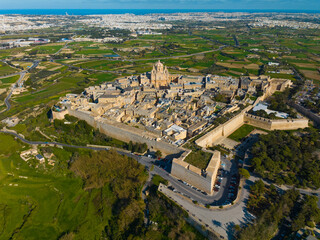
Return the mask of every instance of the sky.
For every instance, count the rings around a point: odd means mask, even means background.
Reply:
[[[320,11],[320,0],[10,0],[0,0],[0,9],[254,9],[293,10],[311,10]]]

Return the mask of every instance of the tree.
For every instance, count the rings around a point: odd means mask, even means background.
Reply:
[[[162,156],[162,152],[159,150],[157,150],[155,154],[157,158],[161,158]]]
[[[248,172],[249,171],[243,168],[240,168],[239,171],[240,176],[246,179],[250,178],[250,173]]]

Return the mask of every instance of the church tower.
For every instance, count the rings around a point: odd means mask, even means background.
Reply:
[[[155,88],[159,88],[164,86],[168,86],[170,82],[169,79],[169,73],[167,67],[162,64],[159,59],[159,61],[153,66],[153,68],[151,72],[151,83]]]

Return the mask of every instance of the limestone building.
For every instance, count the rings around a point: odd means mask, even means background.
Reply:
[[[156,88],[164,87],[169,85],[170,83],[169,73],[167,67],[162,64],[159,59],[159,61],[153,66],[153,68],[151,72],[151,84]]]

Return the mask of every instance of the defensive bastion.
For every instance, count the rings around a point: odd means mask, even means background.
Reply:
[[[180,154],[185,150],[177,147],[171,144],[165,142],[160,139],[154,134],[150,132],[132,127],[128,126],[124,124],[97,117],[92,116],[91,112],[89,111],[80,110],[70,106],[68,106],[66,110],[60,112],[52,111],[52,115],[53,119],[63,119],[66,114],[73,116],[86,121],[90,125],[95,128],[99,129],[99,131],[109,136],[120,140],[125,142],[129,142],[129,141],[141,143],[146,143],[150,149],[159,150],[165,155],[176,155]]]
[[[253,106],[250,106],[234,117],[225,123],[220,125],[197,140],[196,139],[196,144],[204,148],[210,146],[214,145],[217,140],[222,137],[227,137],[239,128],[244,124],[248,124],[260,128],[270,131],[273,130],[295,130],[300,128],[302,129],[308,127],[308,119],[304,118],[300,119],[277,119],[273,120],[255,116],[247,113]]]
[[[214,151],[210,161],[206,169],[202,170],[184,161],[187,156],[191,153],[191,150],[186,150],[180,157],[173,160],[171,174],[177,178],[182,179],[195,187],[204,191],[209,194],[211,194],[213,189],[218,170],[220,166],[220,151]]]

